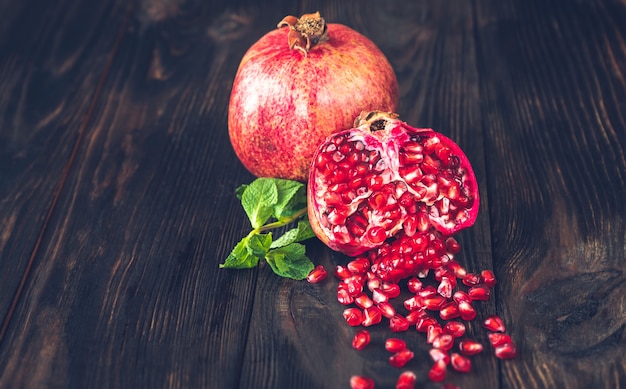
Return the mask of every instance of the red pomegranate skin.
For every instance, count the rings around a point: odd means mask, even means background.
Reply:
[[[283,178],[306,182],[311,159],[318,145],[331,133],[352,127],[354,119],[362,110],[396,111],[398,96],[398,84],[394,71],[384,55],[373,42],[361,34],[346,26],[332,23],[327,25],[328,40],[313,46],[306,56],[301,50],[290,50],[287,41],[288,28],[279,28],[268,33],[251,46],[242,59],[235,78],[230,99],[228,118],[229,135],[236,155],[247,169],[256,176]]]

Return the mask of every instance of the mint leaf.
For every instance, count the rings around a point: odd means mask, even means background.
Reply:
[[[264,258],[270,248],[270,246],[272,243],[272,236],[271,232],[266,234],[255,234],[250,236],[246,245],[246,249],[249,254],[255,256],[259,258]]]
[[[249,185],[247,184],[243,184],[235,190],[235,195],[237,199],[241,200],[242,198],[243,193],[245,190]]]
[[[304,221],[299,221],[297,227],[287,231],[277,239],[271,243],[270,248],[276,248],[286,246],[292,243],[304,241],[305,240],[314,237],[315,235],[312,229],[308,220],[302,220]]]
[[[245,188],[241,196],[241,202],[254,230],[260,227],[272,216],[274,206],[278,201],[278,190],[274,180],[265,178],[258,178]]]
[[[292,200],[295,198],[299,198],[298,194],[307,193],[304,184],[296,181],[281,179],[275,179],[275,183],[278,191],[278,200],[274,207],[273,213],[275,218],[279,220],[294,213],[300,209],[295,208]]]
[[[245,237],[238,243],[226,259],[224,263],[219,265],[220,268],[227,268],[242,269],[251,268],[256,267],[260,258],[258,256],[252,255],[248,249],[248,246],[250,241],[250,237]]]
[[[280,276],[300,280],[305,279],[314,267],[314,265],[305,254],[305,246],[298,243],[291,243],[289,245],[270,250],[267,254],[265,258],[267,262],[275,273]]]

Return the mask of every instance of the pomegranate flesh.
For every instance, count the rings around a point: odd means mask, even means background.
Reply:
[[[308,184],[308,204],[309,220],[318,238],[331,248],[351,256],[356,256],[368,250],[381,246],[386,240],[397,235],[414,241],[413,249],[422,247],[426,256],[447,252],[446,237],[473,224],[478,213],[479,203],[478,185],[472,168],[466,156],[456,143],[431,129],[414,128],[398,119],[397,115],[378,111],[360,113],[353,128],[330,135],[319,147],[313,157]]]
[[[396,110],[398,96],[398,83],[394,72],[386,57],[372,41],[354,30],[341,24],[326,23],[319,13],[303,15],[300,19],[290,15],[279,22],[279,28],[269,32],[250,47],[241,60],[232,88],[228,112],[228,126],[230,139],[235,153],[245,167],[256,176],[283,178],[306,182],[311,159],[318,146],[329,134],[351,127],[354,118],[364,109]]]

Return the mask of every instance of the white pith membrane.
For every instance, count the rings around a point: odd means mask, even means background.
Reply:
[[[322,148],[317,159],[319,173],[315,175],[314,198],[317,205],[316,210],[321,229],[342,251],[346,250],[348,254],[357,254],[351,248],[372,248],[381,244],[379,227],[384,227],[386,238],[393,236],[402,229],[414,231],[417,222],[419,231],[424,232],[428,223],[446,235],[471,216],[465,206],[451,199],[462,197],[467,201],[473,201],[471,187],[474,183],[460,164],[461,158],[446,146],[442,146],[456,162],[455,166],[445,167],[448,176],[429,173],[426,164],[442,164],[441,160],[430,150],[437,149],[442,139],[431,129],[412,129],[399,120],[390,119],[379,122],[384,124],[384,129],[371,131],[371,121],[358,127],[359,131],[353,130],[336,134]],[[359,182],[358,177],[375,172],[383,180],[381,185],[371,184],[365,181]],[[370,198],[381,192],[386,193],[385,203],[372,208]],[[409,205],[409,209],[398,202],[406,191],[415,198],[414,206]],[[411,227],[403,224],[408,215],[414,215]],[[420,214],[425,214],[427,220],[419,219]]]

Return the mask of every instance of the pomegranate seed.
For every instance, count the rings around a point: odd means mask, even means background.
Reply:
[[[483,270],[481,273],[481,280],[487,287],[492,288],[496,285],[496,280],[495,276],[493,272],[489,270]]]
[[[325,268],[321,265],[317,265],[308,275],[307,277],[307,281],[312,284],[318,283],[325,279],[326,279],[328,273],[327,272]]]
[[[454,344],[454,338],[449,334],[442,334],[437,337],[436,337],[432,343],[433,347],[444,350],[450,350]]]
[[[440,315],[441,319],[446,320],[448,320],[456,318],[461,316],[461,314],[458,306],[456,302],[452,301],[443,305],[440,310]]]
[[[358,349],[356,350],[361,350],[370,343],[370,339],[371,339],[369,331],[365,330],[358,330],[355,334],[352,343],[353,348]]]
[[[516,344],[512,343],[506,343],[496,347],[494,352],[496,357],[500,359],[510,359],[514,358],[517,354]]]
[[[462,291],[456,291],[453,296],[453,300],[459,304],[462,302],[464,302],[471,303],[472,299],[471,298],[466,292]]]
[[[443,360],[439,360],[435,362],[431,368],[428,373],[428,377],[431,381],[436,382],[441,382],[445,379],[446,373],[446,364]]]
[[[483,324],[484,328],[488,329],[489,331],[496,332],[505,332],[506,329],[502,320],[499,316],[495,315],[492,315],[484,320]]]
[[[423,305],[422,300],[419,296],[415,295],[415,296],[409,298],[404,301],[403,304],[406,310],[410,312],[418,309],[422,308]]]
[[[344,310],[343,315],[347,323],[351,326],[357,326],[361,324],[363,322],[364,318],[363,312],[360,309],[352,307],[354,308],[348,308]]]
[[[455,287],[454,282],[451,281],[451,278],[445,276],[443,277],[442,277],[441,281],[437,289],[437,292],[442,296],[446,298],[451,298],[452,296],[452,292],[454,288]]]
[[[396,353],[405,349],[406,349],[406,343],[404,340],[397,338],[387,338],[384,346],[387,351],[394,353]]]
[[[392,332],[402,332],[407,331],[409,327],[409,323],[406,319],[406,318],[400,315],[396,314],[396,315],[389,319],[389,326]]]
[[[393,366],[397,368],[403,367],[407,363],[414,357],[414,353],[410,350],[409,349],[405,349],[400,351],[399,351],[391,356],[389,358],[389,363]]]
[[[382,314],[380,309],[376,306],[372,306],[370,307],[365,309],[364,312],[364,316],[363,320],[361,324],[366,327],[380,323],[382,319]]]
[[[434,297],[437,295],[437,291],[435,287],[431,285],[428,285],[417,291],[417,293],[420,297],[425,298],[429,298]]]
[[[375,385],[373,379],[369,378],[370,377],[356,376],[356,375],[351,377],[350,381],[350,385],[351,389],[374,389]]]
[[[436,361],[443,360],[447,366],[448,363],[449,365],[450,360],[450,356],[448,354],[445,350],[437,349],[438,348],[433,348],[429,350],[429,353],[433,362],[438,362]]]
[[[497,347],[507,343],[513,343],[513,342],[510,336],[502,333],[490,333],[488,334],[489,340],[490,342],[493,347]]]
[[[430,325],[427,330],[426,332],[427,336],[427,343],[432,344],[436,338],[442,334],[443,334],[443,328],[438,324],[434,325]]]
[[[389,283],[383,282],[381,285],[381,290],[390,298],[395,298],[399,296],[401,292],[399,285],[395,283]]]
[[[459,342],[459,351],[464,355],[468,356],[472,356],[482,352],[483,348],[482,344],[479,343],[473,340],[467,339],[465,339]]]
[[[445,242],[447,251],[453,254],[457,254],[460,250],[460,244],[452,237],[448,237]]]
[[[456,321],[450,321],[445,324],[443,328],[444,332],[449,334],[453,336],[454,338],[458,338],[464,335],[466,331],[466,327],[463,323]]]
[[[390,299],[389,298],[380,288],[374,288],[372,292],[372,298],[374,302],[378,304],[379,303],[386,302]]]
[[[416,294],[418,291],[422,289],[423,283],[416,277],[412,277],[407,281],[407,285],[409,292]]]
[[[426,315],[420,317],[416,323],[416,330],[419,332],[427,332],[428,327],[432,325],[439,325],[439,324],[436,319],[426,314]]]
[[[478,274],[472,273],[467,273],[465,277],[462,281],[464,285],[469,286],[475,286],[479,284],[480,282],[480,277]]]
[[[456,371],[464,373],[469,373],[471,369],[471,360],[468,358],[464,356],[457,353],[452,353],[450,357],[452,366]]]
[[[374,304],[373,300],[366,294],[362,293],[357,296],[354,299],[355,304],[359,307],[364,309],[373,306]]]
[[[466,321],[470,321],[474,319],[476,316],[476,312],[472,305],[468,302],[463,301],[458,304],[458,308],[460,313],[461,318]]]
[[[469,296],[472,300],[482,301],[486,301],[489,299],[490,293],[489,289],[483,286],[473,286],[467,292]]]
[[[373,243],[380,243],[384,242],[387,238],[387,234],[385,229],[381,227],[377,226],[375,226],[370,228],[367,234],[368,239]]]
[[[339,288],[338,287],[337,298],[340,304],[345,305],[349,305],[353,303],[354,302],[354,298],[348,293],[347,289]]]
[[[404,371],[406,372],[401,373],[397,381],[396,385],[396,389],[414,389],[415,387],[416,380],[416,376],[413,372],[409,371]]]
[[[353,276],[353,273],[349,270],[347,266],[339,265],[338,264],[335,268],[335,273],[334,273],[337,278],[341,280],[344,280]]]
[[[416,310],[409,312],[405,317],[410,325],[414,325],[417,323],[418,319],[424,316],[425,315],[424,311],[420,310]]]
[[[453,260],[450,260],[447,265],[454,275],[456,277],[459,279],[463,280],[467,274],[467,273],[466,269],[462,267],[459,263]]]
[[[432,297],[426,298],[423,299],[423,303],[425,308],[432,311],[436,311],[440,310],[442,306],[446,303],[446,298],[442,296],[438,295]]]
[[[377,306],[381,312],[381,314],[385,317],[389,319],[393,318],[396,314],[396,311],[392,304],[388,302],[382,302],[377,304]]]
[[[354,274],[364,274],[369,270],[370,266],[370,262],[368,258],[364,257],[360,257],[358,258],[353,260],[348,263],[347,266],[348,270]]]

